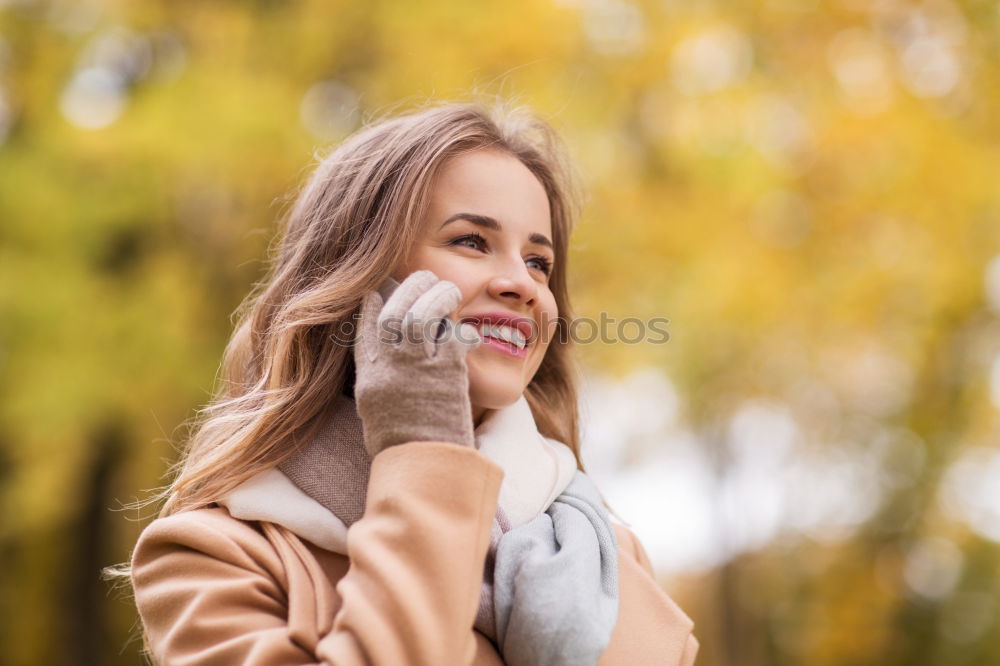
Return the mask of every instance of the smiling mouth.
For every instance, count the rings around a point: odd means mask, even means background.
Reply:
[[[485,345],[512,357],[522,358],[526,355],[526,351],[533,341],[534,322],[525,317],[521,317],[501,312],[492,312],[463,317],[460,321],[474,327]]]
[[[521,348],[514,344],[499,338],[481,334],[482,342],[482,346],[487,347],[507,356],[514,358],[521,359],[525,358],[527,354],[527,347]]]

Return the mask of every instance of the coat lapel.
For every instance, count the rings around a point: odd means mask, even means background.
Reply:
[[[631,542],[631,537],[625,529],[616,525],[619,546],[618,557],[619,573],[620,613],[610,642],[598,663],[602,666],[638,666],[648,665],[691,666],[698,644],[692,634],[694,623],[661,588],[623,544]]]

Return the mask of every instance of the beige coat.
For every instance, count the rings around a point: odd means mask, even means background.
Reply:
[[[413,442],[387,449],[373,459],[364,516],[347,531],[348,557],[323,549],[274,522],[237,520],[219,505],[154,520],[142,533],[132,556],[135,597],[153,660],[165,666],[224,664],[270,665],[453,664],[498,665],[503,663],[492,643],[474,629],[484,563],[504,470],[475,450],[437,442]],[[615,524],[619,545],[620,611],[614,634],[599,664],[630,666],[646,664],[687,666],[693,663],[698,648],[691,621],[655,582],[647,555],[631,531]]]

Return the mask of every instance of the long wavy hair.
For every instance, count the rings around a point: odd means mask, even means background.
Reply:
[[[254,288],[237,311],[238,322],[225,351],[214,397],[190,424],[190,436],[177,462],[167,471],[173,480],[143,504],[163,502],[159,516],[205,507],[260,471],[279,464],[315,435],[334,397],[354,381],[351,348],[335,341],[347,322],[353,322],[364,294],[377,288],[404,259],[415,242],[436,174],[451,157],[478,149],[501,150],[515,157],[536,176],[545,189],[550,206],[555,262],[549,284],[560,314],[555,335],[525,393],[540,432],[570,446],[580,467],[576,374],[567,327],[572,318],[566,276],[568,238],[579,211],[579,191],[562,142],[550,125],[530,112],[501,102],[490,106],[479,103],[436,103],[414,112],[370,123],[322,158],[285,215],[266,278]]]

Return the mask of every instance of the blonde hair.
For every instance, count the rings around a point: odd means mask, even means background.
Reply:
[[[238,310],[238,323],[225,351],[215,396],[190,424],[192,433],[178,461],[167,471],[174,479],[141,505],[163,502],[159,516],[206,507],[258,472],[279,464],[314,434],[333,398],[354,380],[351,347],[340,343],[337,334],[358,310],[362,296],[379,285],[405,258],[415,241],[436,173],[449,158],[476,149],[501,150],[519,159],[541,182],[549,199],[555,260],[549,284],[559,310],[558,328],[525,394],[541,433],[568,444],[582,469],[579,453],[577,393],[568,324],[572,319],[566,280],[568,238],[579,211],[579,196],[563,145],[550,125],[527,111],[502,103],[489,106],[478,103],[437,103],[411,113],[373,122],[347,139],[318,163],[285,217],[267,277],[252,290]],[[128,568],[117,567],[112,574],[124,575]]]

